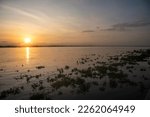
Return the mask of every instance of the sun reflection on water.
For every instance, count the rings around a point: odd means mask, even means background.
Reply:
[[[26,47],[26,63],[28,64],[29,63],[30,55],[30,48],[28,47]]]

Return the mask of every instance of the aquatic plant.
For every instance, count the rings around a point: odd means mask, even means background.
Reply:
[[[118,72],[111,72],[107,74],[109,78],[116,79],[120,79],[127,78],[128,75],[124,73],[122,72],[124,71],[120,71]]]
[[[95,69],[98,73],[99,78],[103,78],[102,77],[106,76],[108,68],[106,67],[108,66],[103,66],[105,65],[101,66],[95,66]]]
[[[145,68],[141,68],[140,71],[146,71],[146,69]]]
[[[121,61],[125,61],[129,63],[130,64],[137,64],[137,62],[147,61],[145,60],[150,57],[150,49],[146,49],[148,50],[140,50],[136,52],[134,51],[136,53],[131,53],[127,55],[123,55],[125,56],[121,57]]]
[[[45,66],[36,66],[36,69],[41,69],[45,68]]]
[[[77,93],[81,93],[85,94],[85,93],[89,92],[89,90],[91,86],[91,84],[89,83],[85,83],[83,84],[78,86]]]
[[[51,86],[56,89],[58,89],[64,86],[67,87],[70,85],[74,85],[73,84],[75,81],[76,80],[66,77],[63,78],[53,83],[52,84]]]
[[[64,72],[63,68],[59,68],[56,70],[60,73],[58,74],[62,74]]]
[[[31,84],[31,86],[33,90],[33,91],[39,89],[37,90],[42,90],[46,87],[43,86],[43,81],[41,80],[37,83],[35,83]]]
[[[3,71],[5,69],[0,69],[0,71]]]
[[[8,97],[10,95],[16,95],[20,93],[22,89],[23,91],[24,87],[22,86],[20,87],[14,87],[7,90],[2,91],[0,94],[0,99],[2,99]]]
[[[67,64],[65,67],[66,71],[67,70],[70,68]]]
[[[82,77],[91,77],[92,79],[92,75],[93,69],[90,67],[87,68],[89,69],[85,69],[79,70],[79,71]]]

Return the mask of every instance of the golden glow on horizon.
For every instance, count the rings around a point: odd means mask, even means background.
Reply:
[[[31,38],[27,37],[28,38],[24,38],[24,43],[29,44],[31,43]]]

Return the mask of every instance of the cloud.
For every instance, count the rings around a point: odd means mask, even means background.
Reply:
[[[85,30],[81,32],[85,33],[92,33],[96,31],[94,30]]]
[[[43,21],[41,18],[31,13],[24,10],[18,9],[20,8],[13,7],[6,5],[0,5],[0,7],[1,7],[8,10],[12,11],[25,16],[39,21]]]
[[[150,21],[142,20],[141,20],[134,22],[130,22],[120,23],[112,25],[108,28],[103,29],[102,27],[101,30],[99,26],[98,26],[94,29],[96,30],[85,30],[81,32],[86,33],[93,33],[99,31],[126,31],[132,28],[136,28],[150,26]]]
[[[116,24],[112,26],[115,27],[121,27],[125,28],[132,27],[141,27],[150,25],[150,22],[142,21],[136,21],[138,22],[130,23],[126,23]]]
[[[124,23],[120,23],[112,25],[110,28],[105,29],[101,29],[101,31],[125,31],[129,29],[130,28],[136,28],[141,27],[150,26],[150,21],[147,21],[141,20],[139,21],[138,21],[130,23],[129,22],[127,23],[128,22]]]

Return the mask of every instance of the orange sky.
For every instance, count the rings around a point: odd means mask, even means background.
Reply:
[[[150,41],[150,15],[149,17],[150,6],[149,2],[138,0],[133,1],[129,0],[124,1],[116,0],[107,2],[103,0],[54,0],[35,0],[26,0],[22,1],[18,0],[7,0],[3,1],[0,1],[0,45],[24,45],[24,38],[29,37],[32,39],[32,45],[56,44],[88,44],[111,45],[147,45]]]

